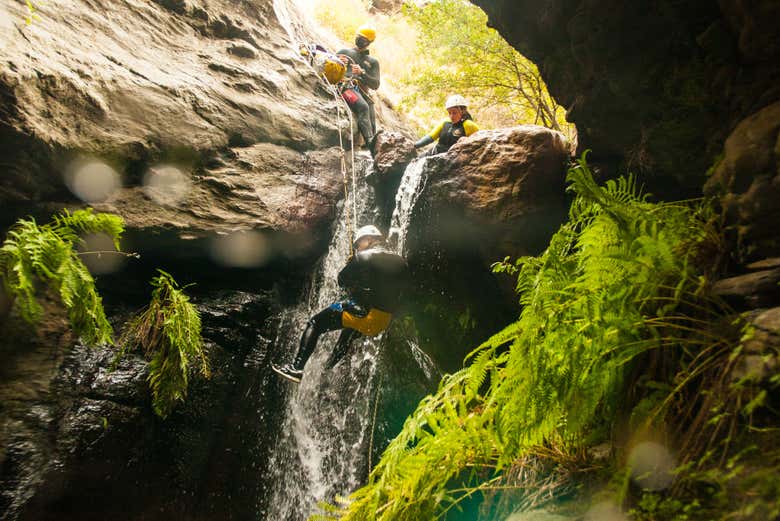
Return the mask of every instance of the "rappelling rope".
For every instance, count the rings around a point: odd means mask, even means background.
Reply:
[[[340,158],[340,166],[344,188],[345,198],[345,205],[349,203],[349,183],[347,178],[346,157],[343,141],[342,130],[343,122],[342,111],[346,102],[342,97],[337,87],[331,84],[323,74],[318,76],[328,90],[333,94],[336,101],[337,112]],[[351,219],[349,209],[346,213],[350,255],[354,255],[353,244],[354,228],[357,221],[356,186],[356,176],[354,150],[353,120],[351,111],[347,105],[346,110],[349,121],[350,149],[350,153],[352,181],[352,214]]]
[[[341,95],[340,89],[336,86],[330,83],[324,73],[318,73],[314,68],[311,60],[304,60],[315,73],[318,78],[327,90],[332,93],[336,102],[337,110],[341,172],[344,186],[345,200],[345,205],[349,203],[349,194],[346,163],[344,144],[342,134],[342,124],[343,120],[341,112],[345,107],[349,122],[350,146],[350,153],[352,184],[352,214],[351,218],[347,209],[347,224],[350,255],[354,255],[353,242],[355,228],[357,221],[357,205],[356,174],[354,144],[353,121],[352,112],[347,103]],[[310,48],[292,36],[294,35],[288,33],[294,41],[298,41],[298,49],[305,48]]]
[[[357,222],[356,179],[356,173],[354,147],[354,136],[352,130],[354,124],[351,110],[342,96],[339,88],[329,82],[324,72],[319,74],[314,68],[310,60],[304,60],[315,73],[327,91],[332,94],[336,103],[337,111],[337,120],[339,140],[340,160],[340,166],[344,187],[345,201],[344,205],[349,205],[349,183],[347,178],[346,155],[342,133],[343,121],[342,111],[345,107],[349,122],[350,146],[350,153],[352,184],[352,214],[351,219],[349,209],[346,213],[350,256],[354,255],[353,243],[354,231]],[[306,46],[299,43],[299,48]]]
[[[378,381],[377,386],[374,403],[370,433],[369,445],[368,454],[368,476],[369,478],[371,473],[372,467],[372,457],[375,428],[378,406],[381,390],[382,379],[382,375],[380,372]]]

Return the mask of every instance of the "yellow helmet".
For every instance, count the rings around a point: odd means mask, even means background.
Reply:
[[[357,30],[357,34],[364,37],[371,42],[375,41],[376,36],[376,32],[375,28],[366,24],[361,26]]]

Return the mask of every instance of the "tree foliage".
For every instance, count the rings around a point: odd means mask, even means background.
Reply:
[[[167,417],[177,402],[183,401],[187,393],[190,368],[196,363],[202,376],[210,377],[210,370],[201,335],[201,320],[198,311],[170,274],[158,269],[159,275],[152,280],[153,293],[149,305],[135,316],[128,324],[120,342],[123,346],[132,345],[140,345],[150,362],[149,382],[153,396],[153,407],[156,414],[163,418]]]
[[[107,319],[93,277],[75,249],[87,234],[102,233],[110,236],[119,254],[119,242],[124,229],[122,217],[106,213],[95,213],[91,208],[73,212],[63,211],[48,224],[40,225],[33,219],[20,219],[9,231],[0,251],[0,273],[5,291],[24,320],[32,324],[42,319],[44,310],[38,301],[42,283],[59,295],[67,312],[72,329],[87,345],[114,344],[113,331]],[[120,342],[122,346],[121,356],[128,345],[140,345],[150,362],[149,382],[153,397],[153,408],[160,417],[167,417],[175,404],[186,397],[191,365],[196,362],[202,375],[209,376],[209,367],[201,335],[201,324],[199,312],[169,274],[160,270],[160,275],[152,280],[153,292],[150,304],[128,323]]]
[[[322,516],[347,520],[400,520],[441,519],[476,494],[507,487],[508,479],[518,469],[528,468],[529,457],[556,446],[556,462],[571,460],[586,434],[613,424],[627,389],[626,376],[637,358],[655,352],[688,353],[694,361],[685,366],[688,375],[697,373],[704,354],[714,355],[726,342],[705,330],[699,335],[691,325],[697,319],[686,313],[686,308],[703,309],[705,281],[692,260],[710,239],[704,211],[687,204],[653,204],[640,194],[631,176],[599,186],[594,182],[584,157],[568,173],[569,188],[576,194],[568,223],[562,226],[543,255],[498,263],[495,269],[515,275],[523,309],[519,319],[474,350],[468,357],[469,366],[444,378],[437,393],[424,398],[372,472],[367,485],[353,493],[350,505]],[[535,486],[520,480],[511,486],[519,488]]]
[[[31,324],[41,319],[42,308],[37,299],[41,282],[58,294],[68,314],[72,329],[88,345],[106,343],[113,344],[112,330],[106,318],[102,305],[102,300],[96,290],[94,280],[75,248],[81,240],[81,236],[88,233],[103,233],[112,238],[117,249],[124,227],[122,217],[105,213],[94,213],[92,208],[71,213],[66,210],[54,217],[52,222],[40,226],[33,218],[19,220],[9,231],[0,251],[0,272],[6,293],[12,298],[22,317]]]
[[[419,6],[409,3],[404,6],[404,14],[418,30],[417,46],[419,58],[403,80],[408,90],[403,103],[408,107],[423,102],[431,109],[427,115],[442,119],[445,114],[442,107],[447,96],[457,92],[470,100],[472,112],[478,119],[482,116],[493,119],[496,126],[518,124],[535,124],[566,132],[570,130],[563,110],[549,94],[536,65],[516,51],[494,29],[487,27],[487,17],[481,9],[464,0],[436,0]]]

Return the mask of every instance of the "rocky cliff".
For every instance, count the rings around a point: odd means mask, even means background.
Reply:
[[[76,2],[40,4],[28,26],[24,19],[29,14],[24,2],[4,3],[0,44],[4,57],[0,75],[0,151],[5,169],[0,185],[0,224],[8,224],[19,215],[39,209],[42,215],[68,204],[90,203],[125,216],[130,230],[166,234],[165,245],[170,249],[170,240],[201,238],[232,231],[250,229],[291,236],[304,245],[299,254],[321,253],[322,241],[342,192],[338,149],[339,122],[335,101],[297,52],[297,45],[317,38],[286,0],[240,1],[161,0],[146,2]],[[397,122],[397,118],[379,104],[380,117]]]
[[[577,125],[580,147],[593,149],[593,158],[611,169],[628,168],[642,175],[650,190],[667,198],[700,194],[706,173],[721,153],[724,140],[740,122],[780,98],[780,29],[776,21],[780,16],[780,5],[774,1],[741,2],[734,0],[715,2],[681,1],[633,2],[562,0],[475,0],[488,14],[490,23],[518,50],[536,63],[553,96],[568,109],[567,118]]]
[[[203,318],[204,338],[215,368],[212,380],[192,379],[187,403],[163,423],[150,410],[147,361],[133,352],[112,372],[113,347],[85,348],[72,337],[56,302],[47,302],[47,321],[33,329],[14,316],[0,318],[0,516],[4,519],[255,519],[263,507],[266,461],[279,420],[282,387],[269,371],[270,360],[284,356],[272,342],[281,310],[299,298],[302,287],[328,243],[337,205],[343,196],[336,101],[298,54],[297,43],[318,38],[292,6],[283,1],[163,1],[30,3],[36,10],[27,25],[27,4],[18,1],[0,3],[0,164],[0,229],[28,214],[45,221],[60,208],[88,205],[124,216],[128,227],[123,249],[141,252],[141,261],[126,264],[120,272],[99,276],[98,285],[115,329],[149,298],[148,280],[157,266],[166,268],[182,283],[198,282],[189,291]],[[391,128],[398,118],[379,104],[380,118]],[[0,311],[9,307],[0,291]],[[347,141],[346,118],[340,128]],[[226,259],[218,251],[234,250]]]

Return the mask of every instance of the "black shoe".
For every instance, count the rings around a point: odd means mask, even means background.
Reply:
[[[295,383],[299,383],[301,380],[303,372],[302,370],[297,369],[290,364],[286,364],[282,366],[278,366],[272,363],[271,366],[272,370],[284,378]]]

